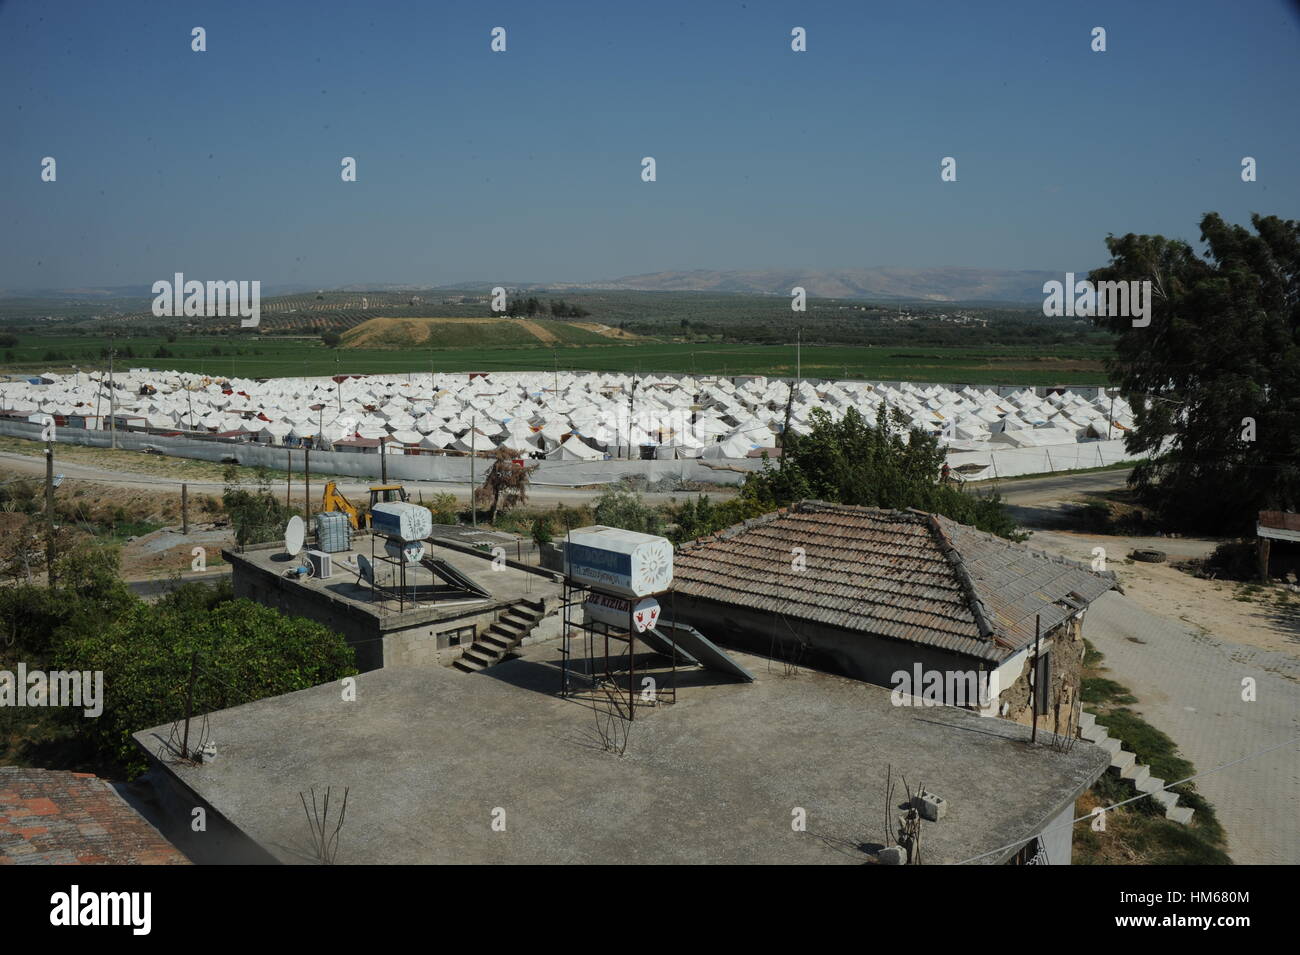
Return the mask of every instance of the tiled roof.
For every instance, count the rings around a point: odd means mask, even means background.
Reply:
[[[1280,511],[1268,511],[1260,510],[1258,516],[1258,527],[1280,530],[1300,531],[1300,513]]]
[[[10,864],[188,864],[188,859],[168,842],[105,781],[92,774],[0,766],[0,866]]]
[[[675,557],[675,588],[678,593],[856,631],[920,643],[996,662],[1033,641],[1036,614],[1045,633],[1116,585],[1114,574],[1093,572],[1079,563],[1052,556],[936,515],[805,501],[682,546]],[[800,558],[805,569],[793,569]]]

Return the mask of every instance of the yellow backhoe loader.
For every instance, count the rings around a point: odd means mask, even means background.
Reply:
[[[354,530],[360,530],[369,526],[369,512],[377,503],[406,502],[409,498],[404,486],[397,484],[383,484],[371,486],[369,490],[369,504],[365,512],[361,511],[349,501],[337,487],[336,482],[331,481],[326,483],[322,499],[321,512],[338,512],[346,513]]]

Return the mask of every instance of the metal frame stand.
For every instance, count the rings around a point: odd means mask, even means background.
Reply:
[[[562,630],[560,696],[571,697],[583,692],[612,691],[621,703],[626,702],[629,722],[634,720],[638,693],[636,681],[636,633],[631,609],[639,598],[629,599],[627,628],[618,628],[600,621],[581,621],[585,614],[583,606],[589,594],[601,592],[567,578],[563,581],[562,598],[563,625]],[[671,655],[669,684],[655,689],[655,702],[676,703],[677,654]],[[610,652],[610,641],[627,645],[627,661],[625,669],[616,665],[621,654]],[[586,669],[577,668],[573,659],[575,639],[586,663]],[[675,594],[674,590],[646,596],[658,599],[662,608],[664,594]],[[598,661],[596,649],[603,643],[603,661]],[[620,676],[627,673],[627,687],[625,693]],[[574,680],[583,682],[585,686],[575,689]]]
[[[399,606],[398,613],[405,611],[408,582],[407,570],[409,566],[403,557],[394,557],[389,555],[386,548],[382,548],[383,557],[376,552],[376,539],[381,536],[386,542],[392,541],[400,546],[406,542],[394,537],[376,534],[371,531],[371,556],[372,568],[377,568],[377,560],[398,567],[398,586],[396,595]],[[379,592],[391,600],[393,593],[380,589],[376,581],[372,579],[372,601]],[[419,583],[412,582],[410,601],[413,608],[419,606],[414,592]],[[430,569],[431,585],[431,592],[436,591],[437,583],[435,574]]]

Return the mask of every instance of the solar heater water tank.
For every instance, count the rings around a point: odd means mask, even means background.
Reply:
[[[431,512],[425,507],[407,502],[390,502],[377,504],[371,509],[371,527],[379,533],[406,541],[415,541],[427,538],[432,531],[433,522]]]
[[[597,590],[626,597],[643,597],[666,590],[671,583],[673,575],[673,547],[666,538],[600,525],[571,530],[565,541],[565,571],[568,578]]]

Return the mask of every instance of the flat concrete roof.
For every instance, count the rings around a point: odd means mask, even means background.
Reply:
[[[559,594],[560,587],[547,577],[503,565],[495,570],[489,555],[479,556],[426,541],[426,555],[443,560],[492,594],[487,599],[470,593],[453,593],[441,578],[434,578],[425,566],[408,567],[405,607],[395,597],[400,579],[398,566],[380,559],[385,556],[382,537],[375,538],[372,558],[372,535],[355,535],[351,549],[331,554],[334,574],[328,579],[307,578],[298,581],[284,578],[285,573],[300,564],[298,559],[288,557],[280,543],[223,550],[224,558],[236,569],[243,563],[283,579],[284,586],[300,587],[337,601],[350,608],[382,618],[381,627],[388,628],[436,618],[446,613],[462,614],[477,607],[485,608],[526,598],[534,601]],[[380,589],[373,594],[370,585],[360,580],[356,569],[359,555],[373,561]],[[442,592],[429,590],[435,579]],[[411,584],[416,585],[414,605],[411,600]],[[512,549],[506,557],[514,558]]]
[[[285,863],[311,862],[311,838],[298,792],[351,787],[337,863],[865,863],[884,841],[886,773],[892,766],[896,806],[906,800],[900,776],[949,800],[949,811],[942,821],[922,824],[922,863],[952,863],[1032,838],[1105,771],[1109,755],[1081,740],[1067,753],[1028,743],[1028,727],[948,707],[894,707],[887,689],[806,669],[788,677],[779,664],[730,650],[758,679],[743,685],[704,670],[678,670],[677,703],[638,708],[623,757],[602,749],[592,702],[557,697],[559,649],[553,644],[529,647],[522,656],[473,675],[437,666],[386,668],[357,676],[356,702],[343,702],[338,684],[325,685],[210,714],[208,725],[219,755],[207,765],[164,763],[175,776],[239,829]],[[153,756],[171,735],[169,725],[136,733],[137,743]],[[806,832],[790,826],[796,806],[807,810]],[[505,832],[492,830],[493,810],[505,809]],[[654,656],[638,654],[638,680]],[[1014,849],[979,861],[1003,862]]]

